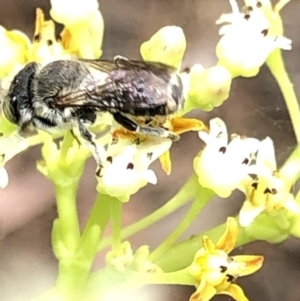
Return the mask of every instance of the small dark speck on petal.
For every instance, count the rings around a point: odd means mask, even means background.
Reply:
[[[134,169],[134,164],[133,163],[129,163],[128,162],[127,169],[132,169],[130,170]]]
[[[247,158],[245,158],[243,162],[242,163],[242,164],[246,164],[246,166],[249,162],[249,159]]]
[[[226,272],[228,268],[225,266],[220,266],[221,273],[225,273]]]
[[[274,187],[273,189],[272,187],[271,192],[273,195],[278,193],[277,192],[277,191]]]
[[[154,152],[150,152],[148,154],[147,152],[147,157],[150,161],[152,159],[153,153]]]
[[[219,152],[222,152],[224,154],[226,151],[226,147],[221,147],[219,150]]]
[[[227,281],[231,283],[232,282],[235,280],[235,277],[229,274],[227,274],[226,273]]]
[[[40,33],[38,33],[38,34],[34,36],[34,41],[36,42],[40,42],[41,38],[42,38]]]

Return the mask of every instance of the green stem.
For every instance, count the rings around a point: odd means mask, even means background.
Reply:
[[[166,251],[163,255],[156,259],[154,262],[166,272],[170,272],[185,268],[190,265],[193,260],[195,254],[202,246],[202,237],[205,235],[211,239],[216,242],[221,236],[224,232],[226,228],[226,222],[213,228],[198,235],[194,236],[175,245],[170,249]],[[236,246],[240,246],[255,240],[246,233],[245,229],[239,226],[239,234]]]
[[[66,162],[67,164],[67,156],[74,139],[70,131],[68,131],[65,135],[62,142],[60,150],[60,158],[61,162]]]
[[[268,58],[266,63],[277,82],[282,93],[288,109],[293,126],[298,145],[300,143],[300,113],[299,106],[295,92],[293,88],[293,85],[290,80],[285,67],[281,52],[278,48],[277,50],[274,50]]]
[[[164,205],[151,214],[147,216],[139,221],[125,228],[121,232],[121,236],[122,240],[123,240],[137,233],[150,226],[156,222],[162,219],[166,216],[170,214],[185,204],[196,195],[197,188],[199,186],[197,177],[194,173],[188,180],[185,184],[177,193],[177,194]],[[99,245],[99,251],[109,246],[111,242],[111,238],[108,238],[101,241]]]
[[[300,146],[297,146],[293,152],[286,161],[282,167],[281,166],[280,173],[281,177],[282,177],[288,181],[290,185],[293,185],[297,180],[300,176]]]
[[[58,277],[57,278],[55,287],[60,297],[63,297],[63,301],[79,301],[83,300],[82,295],[86,286],[89,275],[91,265],[87,265],[81,262],[79,258],[78,259],[74,253],[74,256],[69,256],[71,257],[59,261]]]
[[[163,243],[155,250],[150,254],[149,259],[150,261],[154,261],[167,251],[175,242],[180,235],[187,229],[198,215],[202,209],[207,203],[215,194],[213,191],[199,186],[196,196],[188,212],[180,223],[177,227]]]
[[[115,289],[114,292],[117,297],[119,292],[127,295],[131,292],[129,291],[137,289],[146,285],[156,284],[183,285],[188,285],[193,286],[196,284],[195,279],[189,272],[189,267],[178,271],[167,273],[138,273],[129,280]]]
[[[55,190],[57,205],[58,216],[60,224],[60,230],[61,238],[65,245],[69,251],[75,251],[78,245],[80,234],[77,211],[76,199],[76,195],[78,184],[77,180],[76,182],[70,182],[69,185],[63,186],[59,185],[55,185]]]
[[[97,196],[92,209],[91,213],[85,226],[81,237],[81,241],[85,241],[85,239],[88,234],[89,230],[92,226],[97,225],[99,226],[103,235],[103,232],[108,222],[110,215],[110,204],[108,198],[107,200],[108,195],[103,195],[99,193]]]
[[[118,199],[108,196],[110,204],[110,214],[112,226],[112,251],[117,255],[122,255],[121,233],[122,223],[122,211],[123,203],[118,200]]]

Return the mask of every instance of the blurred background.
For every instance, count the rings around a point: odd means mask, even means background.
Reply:
[[[0,301],[26,301],[52,287],[57,273],[57,263],[51,251],[50,238],[52,223],[56,215],[55,200],[51,183],[36,170],[36,160],[40,158],[40,147],[35,147],[13,159],[7,166],[10,177],[9,187],[0,191]],[[216,64],[215,47],[219,39],[218,28],[215,23],[221,14],[231,12],[228,0],[99,0],[100,8],[105,20],[104,58],[111,58],[118,54],[134,59],[140,59],[139,48],[142,42],[146,41],[160,28],[167,25],[177,25],[183,27],[188,43],[183,68],[200,62],[205,68]],[[207,122],[212,118],[218,116],[225,120],[229,131],[262,139],[271,135],[276,147],[277,160],[280,165],[287,157],[295,145],[295,139],[282,96],[275,82],[265,66],[257,77],[249,79],[238,78],[233,81],[230,97],[222,106],[209,113],[194,111],[192,115]],[[249,277],[239,279],[238,283],[242,285],[250,300],[269,301],[300,301],[300,242],[294,239],[290,239],[279,245],[270,245],[264,242],[256,242],[234,251],[240,254],[261,254],[265,256],[265,264],[260,271]],[[181,141],[173,145],[171,152],[173,164],[173,172],[169,177],[164,174],[156,162],[153,167],[157,173],[159,181],[156,186],[149,185],[140,191],[124,207],[123,225],[128,225],[153,211],[170,199],[185,182],[191,173],[193,159],[203,145],[195,132],[182,135]],[[18,0],[12,1],[0,0],[0,24],[9,29],[20,29],[32,37],[34,31],[35,7],[41,7],[47,15],[50,8],[50,0]],[[300,96],[300,40],[299,36],[300,20],[300,0],[293,0],[282,12],[285,28],[285,36],[293,40],[293,50],[284,54],[288,71],[295,85],[296,92]],[[222,200],[217,198],[211,201],[183,238],[210,228],[224,221],[228,215],[237,215],[244,196],[235,192],[230,199]],[[178,223],[185,213],[188,207],[184,207],[157,224],[130,239],[134,249],[143,244],[149,244],[152,248],[158,245]],[[96,195],[95,164],[91,158],[87,164],[78,193],[78,207],[81,224],[85,222]],[[187,300],[195,288],[189,287],[166,286],[149,288],[155,293],[152,300]],[[94,269],[101,266],[103,254],[99,254]],[[218,296],[214,300],[230,300],[230,297]]]

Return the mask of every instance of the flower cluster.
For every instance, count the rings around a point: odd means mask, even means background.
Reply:
[[[236,1],[230,1],[232,9],[232,13],[228,14],[224,14],[217,20],[217,24],[230,23],[221,27],[219,33],[222,37],[217,46],[216,51],[220,64],[225,67],[235,76],[242,76],[249,77],[254,76],[258,73],[260,68],[265,62],[270,54],[276,49],[291,50],[291,40],[282,36],[282,32],[277,32],[274,25],[269,19],[265,9],[273,11],[270,7],[270,1],[259,2],[255,3],[249,3],[244,13],[240,13]]]
[[[224,122],[218,118],[210,120],[210,132],[208,133],[201,131],[198,136],[205,142],[206,146],[194,162],[194,169],[198,176],[199,185],[214,190],[216,194],[223,198],[229,197],[234,189],[239,189],[245,194],[246,198],[240,212],[240,224],[244,227],[248,226],[260,213],[265,212],[275,211],[283,208],[289,211],[294,215],[300,213],[300,207],[295,200],[293,195],[290,193],[291,185],[288,180],[284,178],[277,169],[276,163],[274,146],[272,140],[268,137],[261,141],[257,139],[242,137],[236,134],[232,135],[232,139],[229,143],[227,129]]]
[[[206,235],[202,240],[203,247],[195,255],[193,262],[190,267],[190,272],[195,278],[197,285],[197,291],[191,295],[190,301],[208,301],[214,296],[218,294],[224,294],[230,296],[237,301],[248,300],[245,296],[241,287],[234,283],[238,277],[246,276],[255,272],[261,268],[263,261],[263,256],[247,256],[249,255],[231,256],[228,255],[233,249],[236,243],[237,235],[237,222],[232,218],[227,218],[227,227],[224,233],[215,245]]]
[[[95,124],[90,128],[95,144],[86,146],[75,125],[70,132],[53,134],[38,132],[29,137],[21,137],[21,132],[2,116],[0,123],[0,188],[8,185],[8,175],[5,169],[5,163],[19,153],[32,146],[43,142],[42,153],[43,159],[37,163],[38,170],[54,183],[58,207],[58,217],[54,223],[52,234],[52,242],[54,253],[60,264],[58,286],[58,291],[66,285],[87,281],[94,258],[100,247],[104,229],[110,218],[112,229],[112,251],[107,253],[105,275],[113,275],[111,281],[114,286],[114,278],[121,282],[126,273],[137,278],[141,275],[153,283],[156,275],[161,283],[171,283],[178,275],[184,276],[184,284],[196,285],[196,292],[192,294],[190,301],[207,301],[217,294],[226,294],[239,301],[248,300],[243,291],[235,282],[238,277],[252,274],[262,267],[263,256],[229,256],[236,243],[238,225],[233,217],[228,218],[225,232],[215,245],[206,235],[202,239],[202,246],[196,253],[191,264],[187,268],[168,274],[155,261],[155,250],[151,255],[148,246],[142,246],[134,253],[129,242],[121,242],[121,218],[121,203],[128,202],[131,196],[149,183],[155,185],[158,180],[150,165],[159,158],[163,170],[170,175],[172,167],[170,151],[172,144],[170,139],[133,132],[117,124],[109,113],[99,113]],[[236,188],[246,196],[238,217],[240,226],[248,229],[259,220],[259,215],[275,218],[284,213],[290,229],[299,234],[300,207],[290,189],[297,177],[277,168],[273,141],[269,136],[262,140],[234,134],[229,136],[224,121],[218,117],[209,121],[209,129],[201,120],[181,117],[196,107],[208,112],[221,105],[228,98],[232,82],[236,76],[250,77],[257,75],[262,65],[268,62],[274,53],[291,49],[291,40],[283,36],[283,28],[279,11],[289,0],[281,1],[273,7],[270,1],[245,0],[246,8],[241,13],[235,0],[229,0],[233,13],[224,14],[215,22],[222,27],[218,30],[221,37],[216,47],[217,64],[207,69],[197,63],[188,70],[180,71],[187,44],[183,30],[176,26],[164,26],[140,46],[140,53],[143,60],[172,66],[182,84],[182,92],[186,101],[182,110],[173,115],[166,114],[158,121],[161,131],[167,131],[175,138],[188,131],[196,131],[205,146],[193,161],[198,184],[193,176],[194,191],[214,192],[221,198],[228,198]],[[45,65],[55,60],[94,59],[101,57],[104,24],[97,0],[51,0],[51,20],[46,20],[43,11],[37,7],[33,42],[22,32],[15,30],[9,31],[0,26],[0,42],[2,53],[0,61],[1,97],[5,97],[12,79],[21,68],[33,61]],[[80,233],[76,209],[76,193],[79,181],[84,169],[84,163],[91,153],[98,159],[97,182],[97,192],[110,204],[95,202],[97,208],[92,213],[82,233]],[[167,240],[164,248],[181,233],[181,228],[187,228],[187,221],[192,215],[188,212],[187,217]],[[182,190],[168,208],[175,210],[183,195],[191,195]],[[64,26],[60,35],[56,37],[54,20]],[[133,116],[141,126],[148,122],[138,116]],[[171,86],[172,93],[176,93],[176,87]],[[56,144],[55,138],[64,138]],[[146,126],[156,126],[154,121]],[[164,207],[159,214],[167,212]],[[196,197],[194,204],[199,205]]]

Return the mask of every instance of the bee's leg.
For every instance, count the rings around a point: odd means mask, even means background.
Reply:
[[[81,145],[81,143],[78,137],[75,133],[73,129],[71,129],[70,132],[74,139],[78,144],[79,145]]]
[[[98,166],[96,173],[96,174],[99,178],[101,175],[101,169],[103,168],[102,163],[101,157],[93,136],[91,133],[79,119],[78,124],[78,128],[80,133],[82,137],[83,138],[90,144],[92,153],[95,159]]]
[[[174,133],[163,128],[158,127],[142,126],[138,125],[137,123],[123,115],[119,113],[116,113],[112,115],[116,121],[117,122],[124,127],[129,130],[135,132],[149,136],[159,137],[163,138],[167,138],[172,140],[175,141],[179,140],[179,136]]]
[[[128,58],[125,57],[120,55],[116,55],[114,58],[114,59],[116,62],[117,63],[123,61],[129,62],[127,61],[129,61]]]

